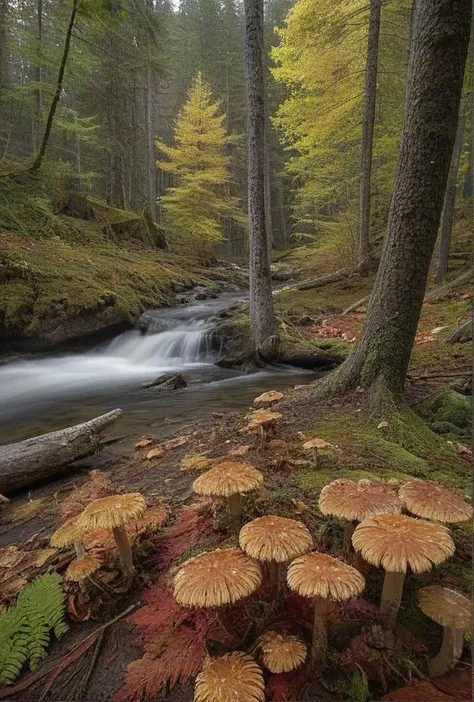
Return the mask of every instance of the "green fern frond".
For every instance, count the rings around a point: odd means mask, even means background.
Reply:
[[[24,664],[28,660],[33,671],[47,654],[47,648],[50,642],[51,629],[57,639],[66,632],[68,627],[65,621],[65,607],[64,598],[61,588],[61,578],[56,573],[44,575],[31,583],[24,588],[18,597],[17,603],[9,608],[7,612],[0,614],[0,681],[11,682],[19,675]]]

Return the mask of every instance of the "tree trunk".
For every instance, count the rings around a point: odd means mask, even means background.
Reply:
[[[9,6],[8,0],[0,0],[0,115],[5,92],[8,84],[8,62],[7,39],[7,21]]]
[[[436,239],[455,136],[469,36],[471,17],[471,0],[425,0],[417,5],[413,41],[412,69],[407,90],[407,106],[400,153],[386,236],[365,322],[357,349],[320,389],[332,393],[342,392],[359,385],[388,391],[395,399],[402,400],[405,380],[423,301],[430,264]]]
[[[151,68],[148,64],[147,69],[146,100],[146,125],[147,147],[147,158],[148,202],[150,212],[154,222],[156,222],[157,216],[157,209],[156,202],[157,198],[156,187],[156,165],[155,150],[152,123],[153,99],[153,84]]]
[[[377,84],[378,56],[381,9],[382,0],[371,0],[370,5],[368,44],[365,78],[365,86],[362,129],[360,172],[359,232],[358,270],[362,275],[366,275],[369,269],[371,256],[369,239],[370,227],[371,192],[371,180],[373,141],[375,119]]]
[[[263,0],[245,0],[246,31],[245,36],[245,59],[248,113],[248,196],[250,260],[249,264],[250,286],[250,315],[255,354],[261,355],[263,350],[266,359],[276,355],[277,331],[272,295],[265,220],[264,135],[265,110],[264,105],[263,40]]]
[[[67,63],[70,47],[71,38],[76,18],[79,0],[72,0],[72,6],[71,13],[67,30],[63,53],[58,74],[56,89],[51,105],[48,116],[42,141],[38,152],[30,169],[33,172],[39,170],[42,164],[46,150],[50,135],[56,111],[61,95],[65,70]]]
[[[28,487],[39,481],[55,477],[64,466],[95,453],[101,446],[97,435],[116,420],[123,413],[119,408],[89,421],[77,425],[12,444],[0,446],[0,494]]]
[[[270,151],[270,126],[267,106],[267,102],[265,99],[265,112],[264,135],[264,188],[265,210],[265,225],[267,242],[268,256],[269,263],[271,263],[271,259],[273,243],[273,227],[272,216],[271,193],[271,174]]]
[[[36,79],[37,83],[36,94],[36,115],[34,135],[35,143],[35,148],[37,148],[40,142],[43,125],[43,98],[42,83],[43,79],[42,58],[42,31],[43,9],[43,0],[37,0],[37,55],[36,59],[38,64],[36,67]]]
[[[448,177],[441,220],[440,231],[440,244],[435,282],[440,284],[447,275],[453,223],[456,197],[458,173],[461,155],[463,149],[466,119],[467,98],[464,94],[460,108],[456,136]]]

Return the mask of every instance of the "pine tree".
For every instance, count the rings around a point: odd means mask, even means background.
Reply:
[[[167,157],[167,161],[158,161],[158,167],[173,176],[175,185],[162,197],[163,215],[162,223],[170,242],[199,244],[201,250],[208,254],[212,246],[223,239],[223,226],[226,220],[232,220],[244,226],[245,220],[238,199],[227,194],[225,187],[230,181],[230,158],[226,153],[226,147],[231,140],[224,127],[226,116],[220,111],[220,103],[212,100],[211,89],[199,72],[190,89],[187,100],[178,117],[175,132],[175,146],[168,146],[157,140],[157,148]]]

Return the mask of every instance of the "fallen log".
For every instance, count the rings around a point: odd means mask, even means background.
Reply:
[[[329,274],[318,277],[318,278],[306,280],[299,283],[286,286],[274,291],[273,294],[276,295],[282,292],[293,290],[306,290],[319,287],[322,287],[326,285],[354,275],[356,272],[354,268],[344,268]]]
[[[17,443],[0,446],[0,493],[6,493],[27,487],[45,479],[55,477],[64,467],[73,462],[86,457],[96,452],[100,447],[99,434],[123,414],[121,409],[116,409],[110,412],[83,423],[57,431],[31,438]]]
[[[452,290],[461,285],[470,281],[474,276],[474,268],[469,269],[448,283],[434,289],[426,294],[425,299],[432,301],[437,300],[441,298],[446,294],[450,294]]]
[[[474,318],[468,320],[455,330],[452,333],[446,340],[447,343],[464,343],[473,340]]]

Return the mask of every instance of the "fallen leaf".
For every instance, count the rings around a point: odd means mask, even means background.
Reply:
[[[148,460],[150,460],[154,458],[160,458],[164,456],[165,454],[165,449],[162,447],[158,447],[151,450],[147,453],[146,458]]]
[[[27,580],[23,577],[19,576],[15,576],[1,582],[0,595],[0,602],[10,602],[15,599],[18,594],[23,588],[27,584]]]
[[[251,449],[251,445],[238,445],[228,451],[227,455],[233,457],[239,457],[245,455]]]
[[[168,450],[179,447],[187,443],[190,439],[189,435],[182,436],[176,437],[165,442],[161,446],[166,450]]]
[[[43,510],[49,502],[48,498],[42,498],[34,500],[30,500],[23,502],[11,502],[2,509],[2,518],[15,524],[22,523],[31,519]]]
[[[472,454],[472,450],[468,447],[460,443],[456,443],[456,450],[459,454],[464,455],[462,454],[471,456]]]
[[[389,427],[390,426],[388,422],[386,421],[381,421],[377,426],[378,429],[385,428]]]
[[[295,514],[301,515],[302,514],[310,510],[310,509],[303,501],[296,498],[293,498],[291,501],[293,505]]]
[[[437,334],[444,330],[448,328],[447,326],[438,326],[440,327],[436,327],[433,329],[431,331],[432,334]]]
[[[24,554],[20,551],[16,545],[10,544],[0,549],[0,568],[11,568],[21,561]]]

